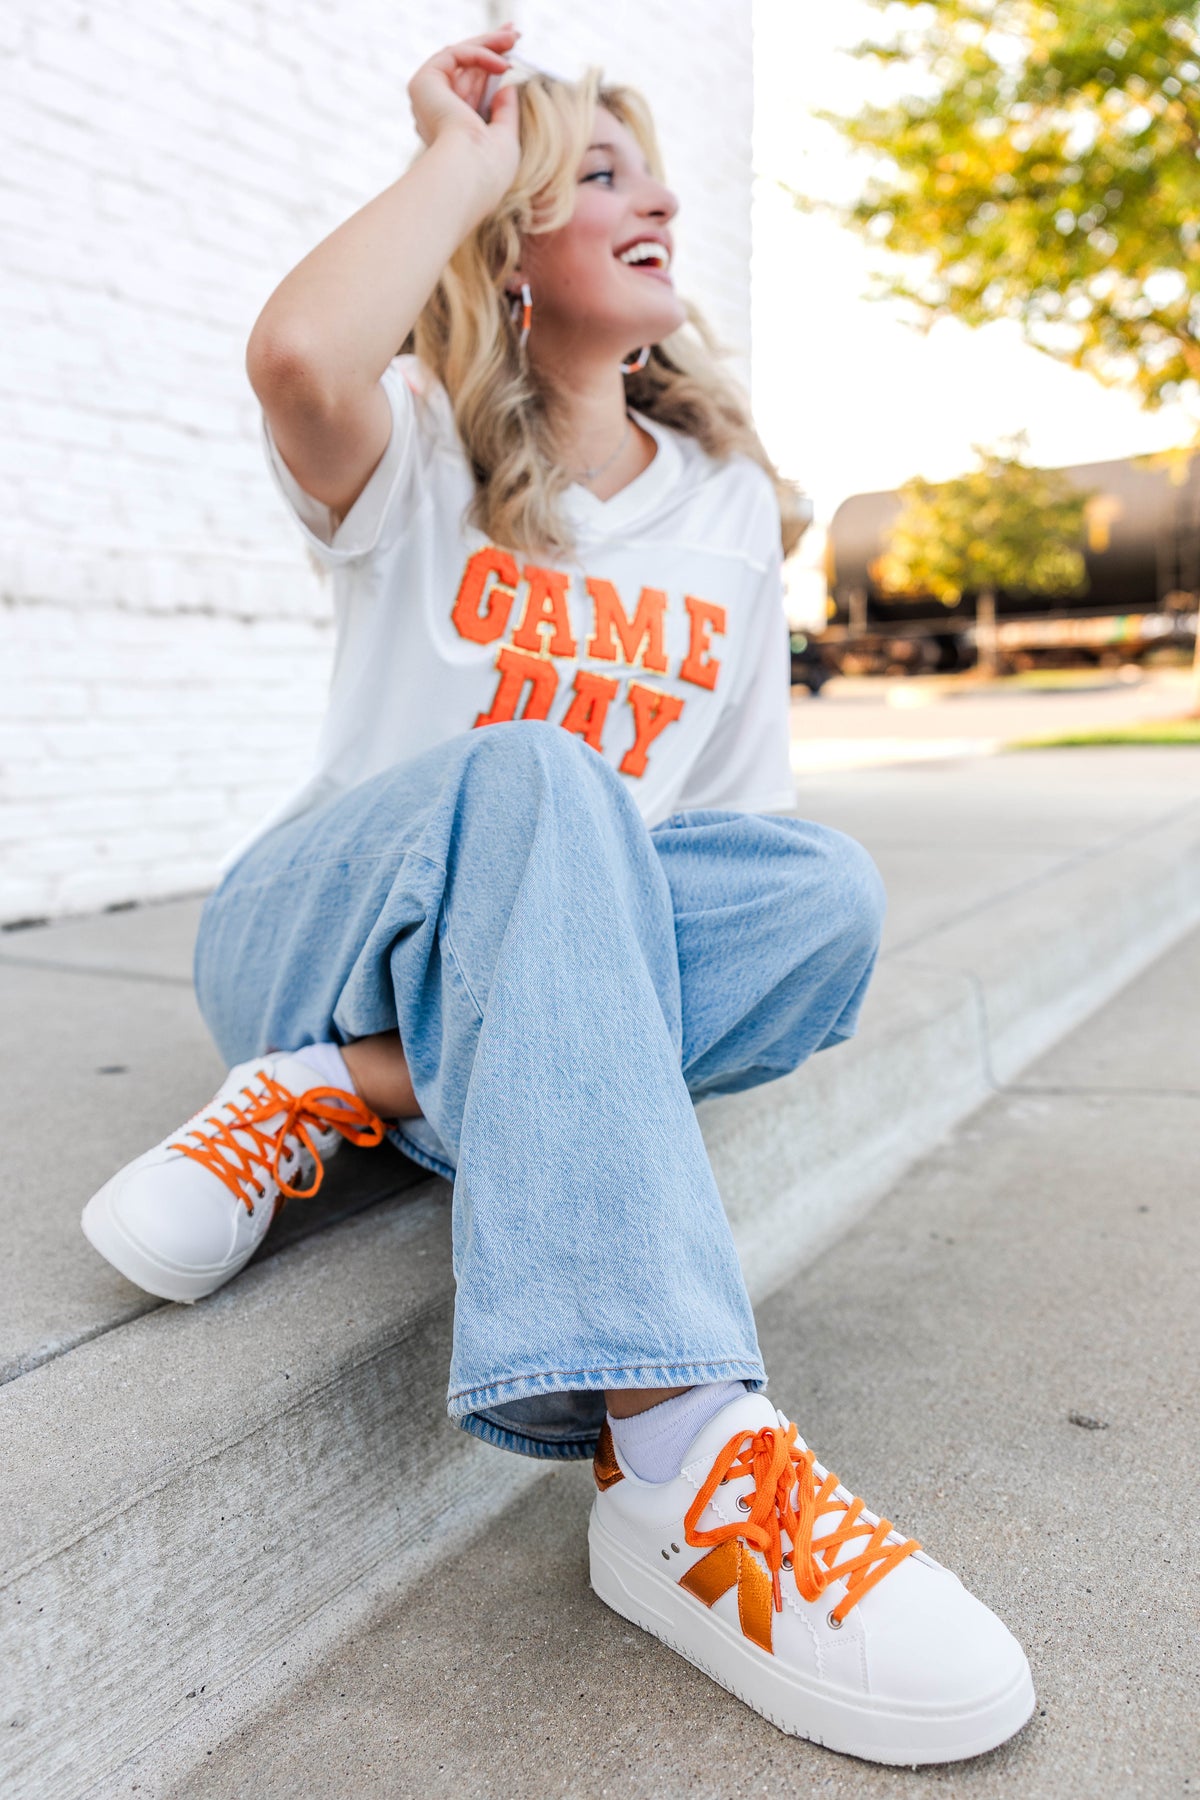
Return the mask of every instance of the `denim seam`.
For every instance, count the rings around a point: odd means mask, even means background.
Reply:
[[[501,1449],[542,1461],[583,1461],[593,1457],[599,1441],[599,1427],[587,1437],[555,1440],[553,1445],[547,1440],[530,1438],[510,1430],[501,1430],[482,1415],[469,1413],[452,1422],[468,1434]]]
[[[456,1171],[454,1167],[444,1162],[411,1139],[398,1127],[391,1127],[384,1133],[400,1152],[418,1165],[452,1183],[455,1179]]]
[[[499,1389],[534,1381],[552,1379],[572,1383],[579,1383],[591,1377],[609,1374],[627,1374],[692,1373],[728,1368],[749,1369],[752,1360],[743,1356],[695,1363],[662,1361],[655,1363],[600,1365],[586,1369],[566,1370],[539,1370],[462,1390],[448,1393],[448,1404],[492,1393]]]
[[[451,934],[448,905],[443,902],[443,914],[441,936],[443,948],[463,985],[477,1013],[481,1024],[484,1018],[484,1011],[473,989],[454,944]]]

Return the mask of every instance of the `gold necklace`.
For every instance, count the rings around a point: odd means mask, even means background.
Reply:
[[[580,480],[591,479],[602,472],[614,462],[623,449],[631,433],[631,415],[626,408],[626,425],[624,434],[615,451],[604,462],[592,468],[585,469],[577,474],[573,479]]]

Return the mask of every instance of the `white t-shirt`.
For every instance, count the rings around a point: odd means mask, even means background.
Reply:
[[[512,555],[462,520],[474,483],[444,385],[412,354],[395,357],[381,379],[393,413],[389,446],[350,511],[332,533],[330,508],[305,492],[284,462],[263,414],[263,442],[270,470],[292,517],[318,563],[332,570],[336,647],[328,708],[311,777],[227,859],[227,865],[265,830],[458,733],[505,718],[540,717],[577,732],[623,776],[649,826],[678,810],[715,806],[754,811],[791,810],[798,804],[789,758],[790,657],[783,597],[779,508],[772,482],[759,464],[741,454],[719,462],[690,437],[634,412],[658,446],[643,472],[606,502],[577,482],[564,495],[564,509],[578,535],[574,558]]]

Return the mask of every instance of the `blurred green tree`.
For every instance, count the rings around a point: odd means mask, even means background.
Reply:
[[[1082,551],[1088,502],[1095,490],[1081,489],[1058,471],[1035,468],[1024,461],[1028,435],[1021,431],[991,447],[973,445],[980,466],[946,482],[931,483],[917,476],[899,489],[902,506],[873,572],[881,589],[893,598],[932,596],[948,606],[956,605],[967,591],[976,595],[979,668],[993,674],[997,664],[995,606],[997,590],[1011,593],[1084,592],[1089,584]]]
[[[814,108],[856,150],[873,153],[879,164],[852,205],[812,198],[783,183],[800,210],[828,212],[884,249],[922,265],[874,273],[871,298],[906,300],[924,331],[946,314],[973,325],[1014,318],[1036,346],[1111,385],[1132,388],[1150,410],[1177,400],[1200,421],[1200,8],[1121,0],[868,0],[899,21],[892,42],[861,41],[848,53],[908,68],[924,91],[849,116]]]
[[[1016,320],[1030,344],[1103,382],[1134,392],[1149,411],[1177,402],[1195,425],[1185,450],[1164,453],[1179,481],[1200,445],[1200,5],[1159,4],[1154,0],[867,0],[896,26],[890,41],[862,40],[848,53],[906,70],[920,91],[849,115],[813,108],[854,149],[876,158],[857,200],[847,204],[809,196],[782,182],[798,210],[828,214],[902,261],[872,272],[867,299],[905,302],[919,331],[950,315],[970,325]],[[1200,638],[1197,634],[1192,708],[1200,716]]]

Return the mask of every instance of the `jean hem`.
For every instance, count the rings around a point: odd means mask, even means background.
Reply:
[[[385,1128],[385,1137],[403,1154],[421,1166],[453,1183],[456,1172],[455,1168],[414,1142],[397,1126]]]
[[[815,1047],[814,1054],[820,1051],[851,1040],[857,1035],[857,1026],[848,1031],[843,1031],[831,1029],[821,1043]]]
[[[542,1460],[584,1460],[594,1457],[598,1443],[598,1434],[592,1434],[575,1438],[562,1438],[551,1441],[533,1438],[496,1425],[481,1415],[468,1415],[453,1418],[452,1422],[468,1433],[499,1448]]]
[[[488,1409],[509,1402],[550,1393],[631,1390],[647,1387],[697,1386],[742,1379],[750,1391],[760,1391],[767,1383],[766,1371],[760,1359],[732,1359],[721,1362],[623,1366],[522,1376],[448,1396],[447,1409],[451,1423],[485,1441],[513,1452],[541,1459],[578,1460],[593,1456],[599,1441],[599,1427],[539,1437],[529,1428],[515,1428],[483,1416]]]

